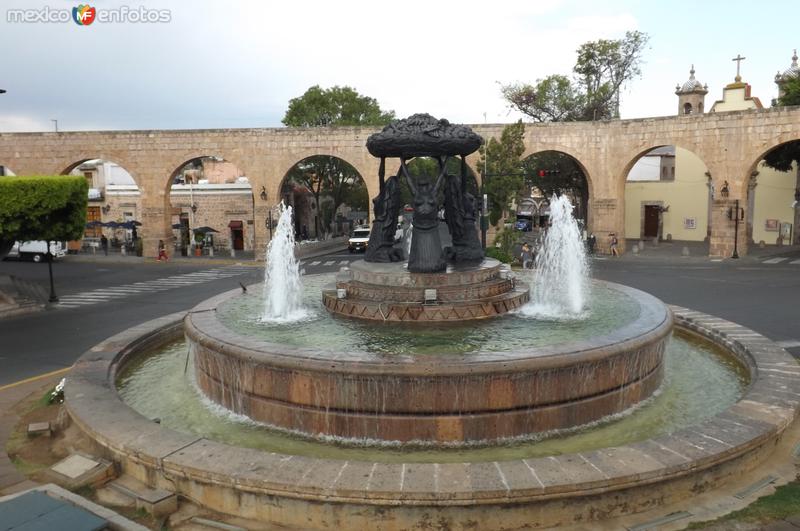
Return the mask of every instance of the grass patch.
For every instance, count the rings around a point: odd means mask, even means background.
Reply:
[[[692,523],[686,529],[698,529],[731,521],[754,522],[765,522],[784,519],[790,516],[800,514],[800,481],[796,480],[776,488],[775,493],[760,498],[745,508],[729,514],[712,521]]]
[[[11,456],[10,459],[20,473],[26,476],[29,476],[46,468],[48,466],[37,463],[30,462],[18,456]]]

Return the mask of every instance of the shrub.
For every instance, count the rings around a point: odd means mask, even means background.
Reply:
[[[88,198],[88,186],[85,178],[78,176],[0,176],[0,240],[21,241],[39,240],[52,241],[72,240],[82,238],[85,228]]]

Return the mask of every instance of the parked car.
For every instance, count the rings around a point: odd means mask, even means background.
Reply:
[[[514,226],[515,229],[520,231],[527,232],[532,231],[532,220],[524,218],[518,218],[515,223]]]
[[[8,254],[8,257],[16,257],[20,259],[29,259],[35,262],[40,262],[45,258],[47,251],[47,242],[43,241],[26,241],[24,242],[15,242]],[[66,255],[66,250],[62,242],[50,241],[50,250],[54,258],[60,258]]]
[[[356,227],[353,231],[348,241],[348,248],[350,253],[353,253],[357,251],[366,251],[370,235],[370,227]]]

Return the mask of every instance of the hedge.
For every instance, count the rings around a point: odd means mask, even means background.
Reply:
[[[84,235],[88,200],[88,184],[83,176],[2,176],[0,180],[0,240],[12,240],[27,241],[31,240],[60,241],[80,239]]]

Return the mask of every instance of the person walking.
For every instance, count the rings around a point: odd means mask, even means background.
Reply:
[[[158,247],[158,254],[157,261],[161,261],[163,257],[164,261],[168,261],[169,259],[166,250],[165,244],[163,240],[159,240]]]
[[[615,233],[611,233],[610,236],[611,239],[610,244],[610,249],[612,256],[616,257],[619,256],[618,245],[618,241],[617,237]]]
[[[588,248],[588,252],[591,256],[595,254],[596,240],[596,236],[592,233],[588,236],[587,242]]]
[[[103,251],[105,256],[108,256],[108,247],[109,243],[107,237],[103,234],[102,233],[100,240],[101,247]]]
[[[521,252],[521,257],[522,265],[523,269],[531,269],[533,261],[533,257],[532,250],[529,244],[526,242],[522,245]]]

